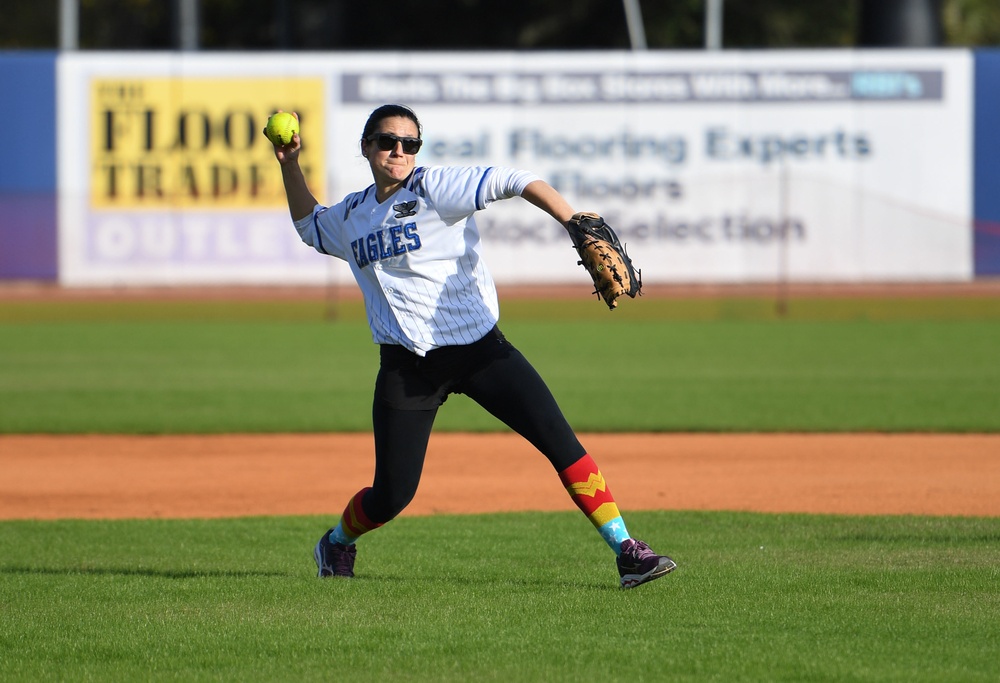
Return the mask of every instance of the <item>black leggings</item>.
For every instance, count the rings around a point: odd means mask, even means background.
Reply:
[[[570,466],[586,453],[561,411],[546,384],[522,354],[495,328],[482,339],[467,346],[445,347],[430,352],[422,358],[399,346],[383,345],[381,349],[381,365],[376,384],[373,412],[376,464],[373,485],[362,501],[365,514],[375,523],[385,523],[400,513],[416,493],[433,424],[438,409],[450,393],[464,393],[536,447],[558,472]]]

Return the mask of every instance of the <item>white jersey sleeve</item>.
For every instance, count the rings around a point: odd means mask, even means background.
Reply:
[[[346,224],[352,211],[360,205],[374,201],[375,193],[374,187],[370,186],[366,190],[349,194],[341,202],[329,207],[317,204],[310,215],[295,221],[294,225],[302,241],[307,245],[324,254],[347,260],[350,254],[350,247],[345,238],[345,234],[341,227]]]
[[[318,245],[320,241],[320,237],[318,232],[317,215],[323,211],[327,210],[327,207],[317,204],[309,215],[300,219],[294,221],[294,226],[300,237],[305,244],[315,249],[324,253],[328,253]]]
[[[421,170],[417,192],[423,191],[428,201],[444,221],[454,221],[467,217],[476,211],[484,209],[492,202],[521,195],[527,185],[539,178],[535,174],[522,170],[500,167],[430,167]]]

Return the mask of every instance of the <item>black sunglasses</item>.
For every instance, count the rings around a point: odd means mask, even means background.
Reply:
[[[369,142],[375,141],[376,145],[380,151],[390,151],[395,149],[397,143],[402,143],[402,151],[406,154],[412,155],[417,153],[420,149],[422,145],[422,140],[418,138],[406,137],[399,137],[395,135],[387,133],[376,133],[364,138]]]

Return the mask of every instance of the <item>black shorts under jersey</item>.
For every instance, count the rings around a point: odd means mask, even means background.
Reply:
[[[428,410],[440,407],[451,393],[462,393],[465,382],[493,364],[510,358],[513,353],[518,353],[495,325],[483,338],[471,344],[441,347],[432,350],[422,357],[399,345],[380,344],[380,369],[376,384],[376,399],[392,408],[406,410]],[[518,377],[510,377],[510,381],[517,381]]]

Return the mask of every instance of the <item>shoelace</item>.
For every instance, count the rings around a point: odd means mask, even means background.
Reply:
[[[656,553],[643,541],[636,541],[632,549],[633,556],[638,560],[644,560],[653,557],[657,557]]]
[[[334,561],[333,564],[334,571],[337,575],[343,572],[349,572],[353,571],[353,557],[352,557],[349,549],[345,548],[342,550],[338,548],[331,548]]]

